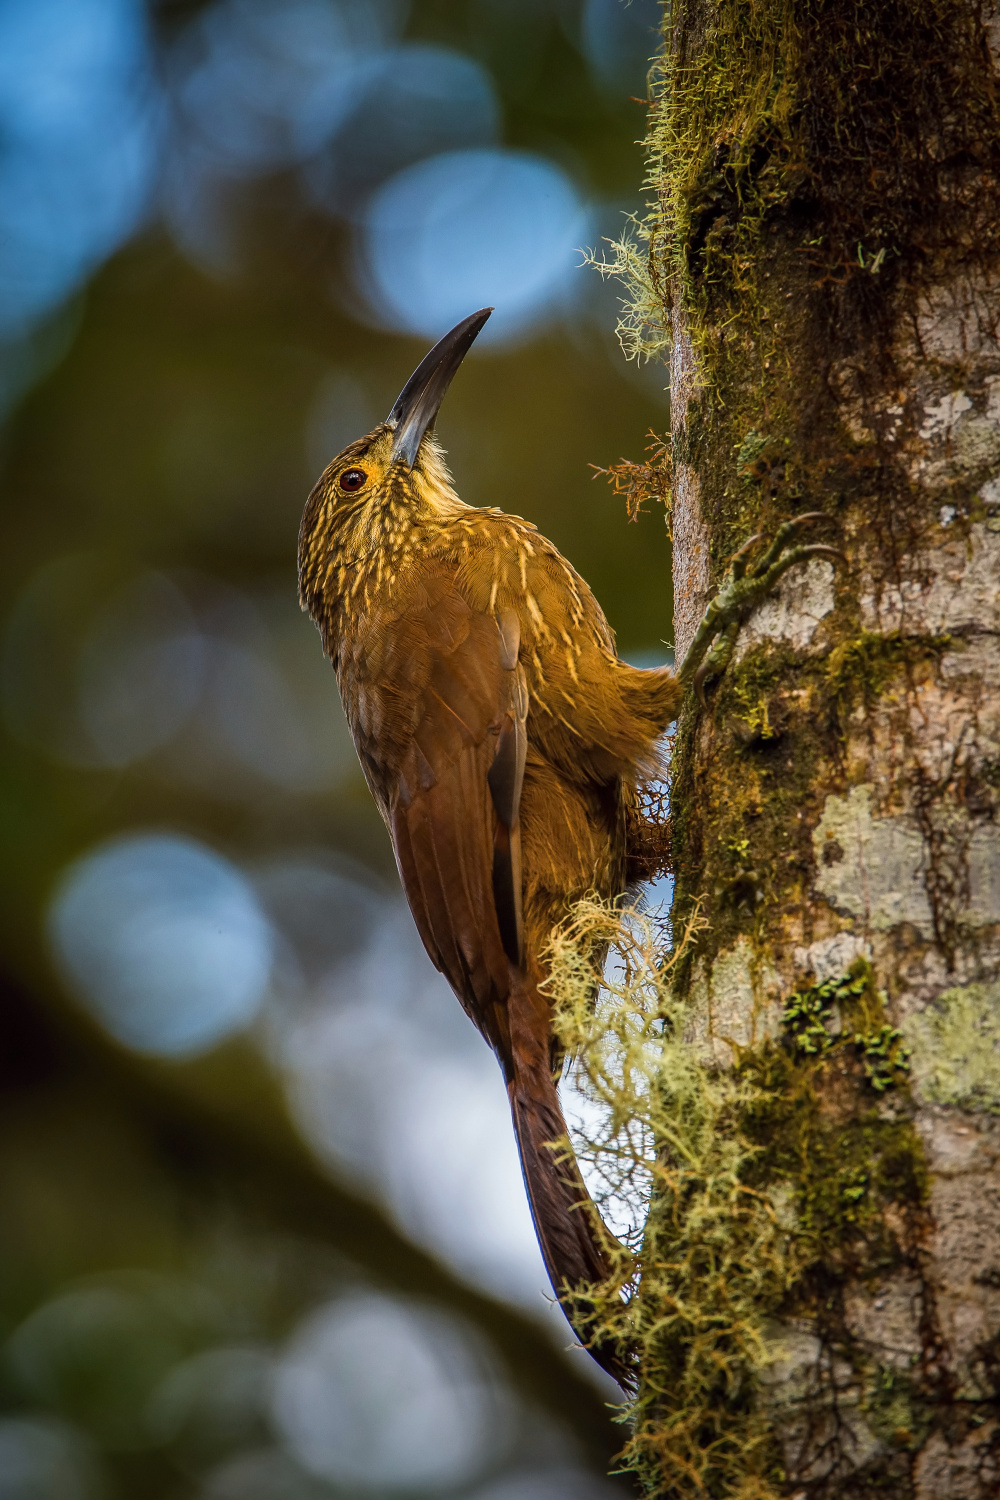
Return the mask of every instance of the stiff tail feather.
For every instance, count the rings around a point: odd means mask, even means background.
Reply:
[[[536,1232],[551,1284],[557,1296],[607,1280],[612,1270],[608,1247],[613,1238],[603,1225],[584,1184],[577,1162],[554,1146],[568,1134],[551,1068],[548,1031],[548,1008],[533,977],[526,973],[522,983],[515,984],[508,1001],[512,1056],[508,1080],[508,1093],[523,1175]],[[573,1320],[576,1331],[598,1364],[630,1394],[634,1388],[636,1376],[616,1344],[595,1340],[585,1321]]]

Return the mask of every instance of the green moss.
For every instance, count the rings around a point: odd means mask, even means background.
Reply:
[[[876,1093],[882,1093],[889,1088],[898,1085],[909,1071],[910,1050],[906,1045],[900,1030],[884,1023],[873,1031],[856,1033],[853,1039],[855,1047],[859,1050],[867,1078]]]
[[[926,1192],[926,1175],[921,1144],[908,1117],[885,1119],[874,1101],[866,1105],[856,1099],[859,1078],[846,1058],[810,1057],[794,1061],[778,1047],[743,1061],[744,1077],[749,1073],[759,1090],[744,1122],[749,1138],[761,1148],[755,1163],[754,1181],[791,1183],[808,1266],[800,1293],[807,1304],[818,1279],[829,1291],[865,1268],[869,1271],[890,1269],[902,1262],[902,1251],[884,1216],[887,1208],[914,1210],[922,1206]],[[846,1098],[853,1092],[851,1116],[842,1118],[823,1108],[827,1090],[817,1070],[837,1067],[837,1081]]]
[[[703,893],[711,895],[713,920],[696,949],[706,959],[733,944],[752,916],[754,937],[764,939],[769,914],[779,905],[807,904],[813,897],[815,862],[812,831],[821,822],[827,797],[840,788],[837,764],[853,713],[897,691],[901,697],[937,673],[940,657],[955,646],[947,635],[906,637],[859,632],[847,634],[826,656],[800,654],[786,643],[762,643],[729,668],[709,697],[709,712],[715,727],[709,762],[696,750],[699,712],[691,703],[683,715],[675,753],[671,839],[677,879],[677,911],[682,917]],[[681,968],[678,982],[687,983],[688,968]]]
[[[853,979],[845,978],[827,980],[819,985],[793,994],[785,1006],[782,1019],[795,1053],[813,1057],[828,1052],[835,1044],[836,1039],[828,1027],[834,1006],[840,1002],[864,993],[866,978]]]
[[[894,1254],[882,1215],[886,1206],[917,1208],[925,1198],[925,1175],[922,1146],[907,1115],[885,1118],[875,1101],[890,1088],[906,1091],[909,1059],[901,1036],[884,1018],[885,997],[876,987],[870,965],[860,959],[845,976],[790,996],[783,1013],[783,1041],[740,1064],[757,1078],[761,1092],[749,1133],[765,1147],[760,1166],[768,1175],[775,1173],[795,1183],[801,1230],[813,1240],[821,1266],[838,1273],[855,1254],[856,1229],[865,1229],[879,1265]],[[832,1089],[842,1096],[841,1108],[833,1112],[823,1107]]]
[[[915,0],[904,8],[883,0],[862,6],[826,0],[673,0],[666,13],[666,44],[655,75],[648,147],[650,212],[616,248],[608,270],[624,277],[627,293],[622,338],[630,355],[659,355],[668,343],[676,304],[695,351],[696,387],[672,455],[699,473],[702,514],[711,519],[712,562],[719,571],[742,534],[806,504],[836,513],[851,496],[870,485],[874,463],[885,502],[901,520],[910,483],[883,442],[876,456],[844,429],[843,414],[829,389],[819,402],[814,378],[848,349],[874,369],[885,366],[902,298],[915,298],[925,269],[960,245],[965,266],[992,266],[1000,247],[1000,227],[988,192],[956,195],[944,163],[961,162],[985,183],[1000,175],[1000,109],[979,14],[963,0]]]
[[[865,1413],[872,1430],[890,1450],[915,1452],[920,1448],[932,1424],[927,1400],[920,1393],[913,1378],[903,1372],[876,1366],[868,1372],[865,1399]]]
[[[996,166],[998,102],[984,57],[981,19],[960,0],[915,0],[903,10],[886,0],[859,7],[832,0],[719,0],[709,3],[671,5],[648,150],[657,205],[645,232],[662,269],[651,283],[678,286],[697,323],[715,322],[721,298],[745,326],[765,334],[772,315],[756,276],[762,229],[778,214],[797,206],[795,244],[814,281],[865,284],[904,274],[933,252],[935,233],[963,238],[988,254],[997,244],[997,227],[986,203],[956,203],[939,177],[939,162],[954,152],[984,168]],[[938,193],[947,212],[937,224],[927,205]],[[715,352],[705,326],[694,330],[710,359]],[[892,170],[872,170],[871,163],[892,163]]]
[[[826,685],[843,735],[849,711],[859,702],[869,706],[876,702],[896,681],[907,678],[934,662],[956,645],[949,633],[930,636],[904,635],[897,630],[883,634],[864,632],[840,641],[830,652],[825,667]]]
[[[788,647],[770,644],[754,650],[727,671],[711,700],[712,717],[724,733],[715,735],[711,778],[694,778],[695,757],[687,758],[695,723],[683,721],[675,761],[678,771],[672,799],[673,817],[672,844],[678,879],[678,911],[683,913],[702,891],[711,892],[714,920],[698,946],[704,957],[731,947],[752,916],[756,935],[790,874],[797,880],[812,856],[800,812],[808,810],[815,795],[816,770],[823,754],[823,719],[800,692],[815,670]],[[792,673],[798,674],[800,697],[790,696],[786,686]],[[688,871],[698,870],[699,887],[688,886]]]
[[[868,966],[861,961],[853,974],[793,994],[783,1011],[783,1019],[794,1053],[808,1057],[825,1055],[839,1045],[852,1045],[861,1059],[867,1080],[878,1095],[904,1081],[909,1071],[909,1050],[900,1031],[883,1021],[871,1021],[870,1008],[865,1002],[873,982]],[[854,1014],[861,1029],[853,1029],[846,1024]],[[837,1031],[831,1031],[831,1022],[836,1019]],[[879,1007],[884,1003],[884,997],[878,995]]]

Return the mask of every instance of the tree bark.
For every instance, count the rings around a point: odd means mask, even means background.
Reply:
[[[1000,16],[969,0],[676,0],[668,7],[664,73],[654,126],[652,269],[666,296],[671,336],[676,659],[680,660],[734,550],[750,535],[812,510],[829,518],[805,538],[842,547],[846,565],[816,559],[792,570],[743,626],[732,664],[678,728],[672,795],[676,932],[698,902],[707,924],[679,967],[693,1050],[739,1085],[718,1126],[742,1149],[741,1182],[780,1232],[781,1254],[748,1242],[741,1272],[757,1321],[741,1330],[723,1287],[681,1321],[669,1317],[680,1198],[663,1188],[651,1210],[641,1317],[666,1329],[647,1343],[636,1439],[639,1466],[651,1494],[983,1500],[1000,1494],[1000,355],[1000,141],[997,86]],[[687,1416],[691,1444],[679,1452],[676,1372],[691,1364],[695,1325],[712,1332],[718,1376]],[[749,1230],[734,1205],[733,1242]]]

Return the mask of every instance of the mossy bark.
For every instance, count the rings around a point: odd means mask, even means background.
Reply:
[[[676,647],[680,659],[732,553],[748,536],[808,510],[829,516],[814,538],[843,547],[846,565],[816,559],[792,572],[743,628],[734,660],[701,707],[692,701],[678,729],[672,792],[677,926],[699,901],[706,923],[681,970],[692,1045],[711,1067],[732,1069],[747,1087],[724,1123],[747,1147],[744,1177],[786,1233],[781,1271],[760,1278],[756,1348],[735,1380],[720,1342],[720,1382],[691,1420],[683,1456],[671,1439],[684,1344],[675,1319],[648,1351],[633,1453],[651,1494],[972,1499],[1000,1494],[1000,346],[999,16],[968,0],[672,0],[653,139],[652,269],[671,324]],[[661,1270],[646,1280],[641,1317],[650,1329],[668,1299],[677,1197],[654,1200],[646,1252]]]

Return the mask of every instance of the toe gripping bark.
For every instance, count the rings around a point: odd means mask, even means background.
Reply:
[[[832,519],[823,512],[810,512],[786,522],[780,526],[769,546],[751,567],[749,560],[752,550],[765,539],[761,533],[750,537],[732,557],[726,582],[707,608],[678,674],[683,685],[691,684],[701,703],[705,705],[705,685],[724,672],[731,658],[741,625],[751,611],[771,593],[783,575],[793,567],[817,555],[847,563],[846,555],[837,548],[820,544],[790,545],[804,527]]]

